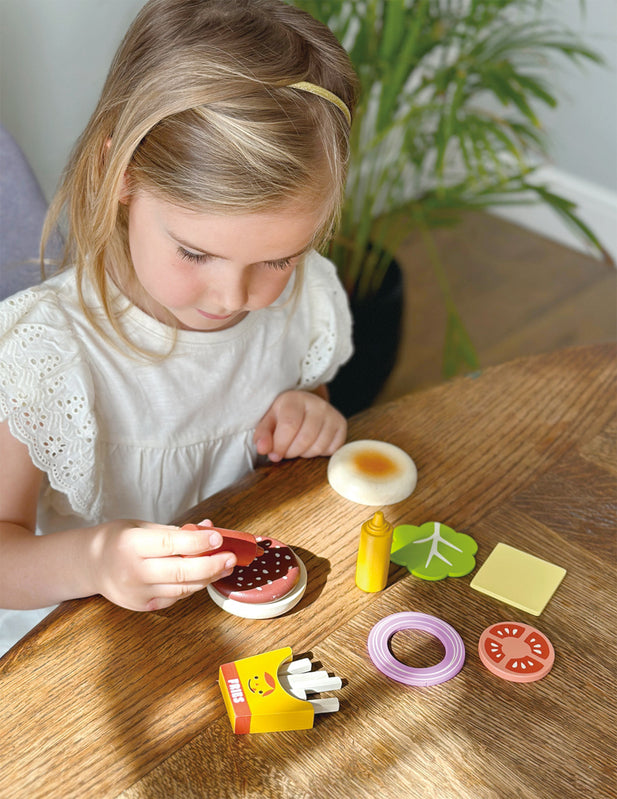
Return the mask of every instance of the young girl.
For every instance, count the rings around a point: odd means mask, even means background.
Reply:
[[[97,108],[77,144],[48,217],[45,236],[63,219],[67,230],[63,270],[43,284],[7,299],[0,307],[0,607],[22,611],[0,611],[0,652],[4,651],[56,602],[98,593],[132,610],[160,610],[229,573],[236,563],[231,552],[188,558],[221,546],[218,533],[182,531],[167,524],[181,512],[245,475],[261,454],[272,460],[330,455],[345,441],[346,421],[328,402],[325,385],[351,353],[349,311],[333,266],[315,251],[332,232],[342,200],[355,81],[347,56],[326,27],[280,0],[150,0],[136,18],[114,59]],[[45,608],[31,617],[25,609]]]

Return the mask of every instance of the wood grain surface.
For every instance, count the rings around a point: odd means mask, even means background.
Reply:
[[[210,517],[219,525],[273,536],[293,547],[308,566],[308,590],[301,603],[283,618],[254,622],[230,616],[213,605],[205,591],[160,613],[132,614],[97,597],[66,603],[0,661],[0,797],[7,799],[117,797],[140,799],[207,797],[235,799],[430,797],[465,799],[567,799],[573,797],[615,798],[615,535],[617,521],[617,347],[605,344],[519,360],[372,409],[351,421],[350,439],[386,439],[410,453],[419,468],[418,488],[408,500],[383,509],[391,524],[440,521],[477,539],[479,566],[501,541],[567,568],[567,576],[540,617],[531,616],[471,589],[469,576],[427,583],[392,565],[386,591],[365,595],[354,586],[354,572],[360,526],[374,511],[340,498],[326,483],[326,459],[288,462],[263,468],[178,521]],[[309,652],[327,670],[344,678],[339,713],[318,717],[312,730],[239,736],[232,733],[216,681],[219,664],[289,645],[296,656]],[[410,688],[389,680],[374,668],[365,648],[369,631],[383,616],[403,610],[426,612],[447,621],[463,636],[466,663],[456,678],[431,688]],[[549,676],[532,684],[507,683],[488,672],[479,661],[476,644],[484,627],[502,620],[526,621],[546,634],[555,646],[556,662]],[[391,644],[398,658],[415,667],[438,662],[441,649],[432,638],[410,632],[397,634]]]

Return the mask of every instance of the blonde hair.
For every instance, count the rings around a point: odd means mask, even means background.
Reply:
[[[123,335],[112,309],[108,282],[110,267],[121,288],[130,286],[134,279],[129,250],[126,207],[119,201],[125,185],[132,191],[142,188],[170,203],[203,213],[238,214],[276,210],[292,200],[314,202],[316,208],[324,208],[323,224],[317,233],[317,246],[331,236],[341,208],[348,156],[349,126],[344,114],[331,101],[289,85],[306,81],[332,92],[352,111],[357,91],[356,78],[346,53],[328,28],[307,14],[279,0],[149,0],[136,17],[115,56],[96,109],[74,149],[43,229],[42,254],[51,231],[64,219],[66,227],[66,245],[61,266],[75,265],[83,309],[98,328],[83,299],[83,280],[87,274],[97,290],[112,326]]]

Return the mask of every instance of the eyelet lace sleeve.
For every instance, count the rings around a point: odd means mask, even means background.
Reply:
[[[53,295],[46,295],[44,290],[25,290],[0,304],[0,420],[8,419],[10,433],[27,446],[34,465],[46,473],[51,487],[65,495],[74,511],[85,519],[97,519],[102,509],[102,490],[96,466],[97,425],[93,411],[93,389],[88,369],[73,331],[71,323]]]
[[[347,297],[337,277],[334,264],[319,256],[313,256],[319,259],[322,268],[320,278],[314,285],[309,283],[311,326],[311,343],[302,363],[301,388],[311,388],[331,381],[340,367],[351,357],[353,351],[351,337],[352,322]]]

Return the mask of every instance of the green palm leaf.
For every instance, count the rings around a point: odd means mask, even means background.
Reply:
[[[413,225],[421,228],[450,221],[459,211],[542,201],[597,251],[607,257],[600,241],[569,201],[530,181],[536,165],[546,153],[547,144],[538,115],[540,106],[554,107],[559,101],[548,79],[561,58],[577,63],[602,63],[600,57],[572,32],[547,17],[544,0],[293,0],[295,4],[327,23],[345,45],[361,79],[361,94],[352,132],[352,157],[340,232],[330,248],[348,292],[358,294],[373,291],[381,278],[380,258],[363,259],[367,246],[387,245],[391,253]],[[437,256],[433,259],[448,311],[444,368],[447,375],[463,367],[475,368],[473,345],[457,312]]]

